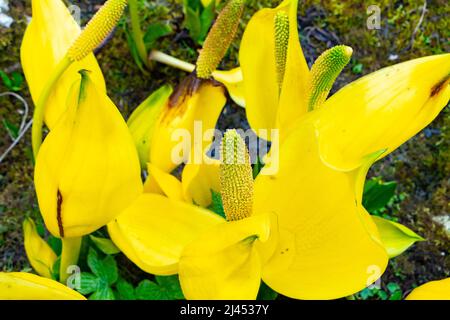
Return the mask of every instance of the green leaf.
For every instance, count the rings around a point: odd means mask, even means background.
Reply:
[[[390,297],[389,296],[389,300],[402,300],[402,293],[401,291],[397,291],[393,293],[392,293]]]
[[[191,37],[195,42],[199,42],[200,40],[201,32],[202,26],[201,28],[201,23],[199,9],[195,8],[195,9],[190,5],[189,1],[185,0],[184,3],[184,8],[185,18],[184,22],[185,26],[188,30]]]
[[[60,270],[61,256],[58,256],[58,257],[53,265],[51,272],[52,279],[58,281],[60,277],[59,276]]]
[[[22,74],[16,71],[14,71],[11,76],[14,88],[13,86],[13,91],[18,91],[21,89],[24,82],[24,78]]]
[[[222,200],[221,195],[219,192],[214,192],[216,191],[211,190],[212,200],[212,202],[208,209],[221,216],[224,218],[226,218],[225,212],[224,212]]]
[[[173,32],[172,28],[168,25],[163,23],[154,23],[149,26],[143,38],[147,48],[149,50],[154,48],[157,42],[157,40],[165,36],[169,35]]]
[[[393,293],[399,290],[400,290],[400,286],[397,283],[393,282],[389,282],[386,287],[387,287],[388,291],[391,293]]]
[[[166,300],[168,299],[167,295],[163,292],[161,290],[159,286],[155,283],[147,279],[146,279],[142,281],[141,281],[136,289],[136,298],[139,300]]]
[[[359,292],[360,297],[364,300],[368,300],[367,299],[372,297],[373,295],[373,291],[368,288],[367,288],[363,289],[363,290]]]
[[[118,277],[118,271],[117,264],[113,256],[108,255],[102,262],[104,266],[105,276],[105,278],[110,285],[115,283],[117,281]]]
[[[86,272],[82,272],[80,275],[80,287],[77,291],[84,295],[86,295],[98,291],[101,286],[101,280],[96,276],[90,273]]]
[[[367,181],[364,188],[363,201],[363,205],[368,212],[372,213],[385,207],[392,198],[394,197],[397,184],[395,181],[389,182],[384,182],[378,178],[374,178]]]
[[[352,69],[352,72],[355,74],[361,74],[363,69],[363,64],[359,63],[355,65],[354,65]]]
[[[113,256],[107,256],[102,260],[100,260],[97,253],[94,249],[90,248],[87,259],[87,263],[92,272],[102,280],[110,285],[116,282],[118,278],[118,271],[116,262]]]
[[[174,300],[178,300],[185,299],[183,294],[182,291],[178,276],[176,275],[172,275],[174,276],[156,276],[156,281],[159,285],[161,291],[165,292],[165,293],[168,297],[168,299]]]
[[[408,228],[398,223],[376,216],[371,216],[376,225],[378,229],[380,236],[382,242],[390,258],[396,257],[402,253],[406,250],[417,241],[423,241],[424,239],[418,235]]]
[[[61,254],[62,250],[62,243],[61,239],[56,237],[52,235],[50,235],[47,240],[47,242],[49,245],[53,250],[58,257]]]
[[[118,293],[117,299],[120,300],[135,300],[136,298],[135,291],[132,285],[128,282],[122,278],[119,278],[116,284],[117,293]]]
[[[388,296],[388,294],[383,290],[379,290],[377,293],[378,297],[382,300],[387,300]]]
[[[100,288],[89,297],[90,300],[115,300],[115,296],[114,293],[110,287],[106,286]]]
[[[142,73],[147,74],[147,72],[144,67],[143,63],[141,59],[135,42],[130,32],[126,26],[125,31],[126,37],[129,48],[133,59],[138,67]]]
[[[17,138],[19,134],[19,129],[17,126],[6,119],[2,119],[2,122],[9,135],[13,140]]]
[[[90,238],[94,243],[97,247],[99,249],[104,253],[108,255],[110,255],[120,253],[120,251],[110,239],[97,237],[90,235]]]
[[[200,26],[201,24],[199,36],[198,42],[202,42],[204,41],[211,26],[214,20],[215,16],[215,5],[216,1],[211,1],[209,5],[203,9],[203,10],[200,16]]]
[[[273,290],[263,282],[261,282],[257,298],[257,300],[274,300],[278,297],[278,293],[277,292]]]
[[[8,76],[4,71],[0,70],[0,78],[2,79],[3,83],[5,86],[6,87],[10,90],[11,90],[12,85],[13,87],[11,79]]]
[[[16,92],[21,90],[24,80],[22,74],[16,71],[13,72],[10,77],[3,71],[0,70],[0,78],[2,79],[3,83],[7,89],[11,90]]]

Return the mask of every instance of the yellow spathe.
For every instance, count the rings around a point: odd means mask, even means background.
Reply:
[[[364,156],[382,149],[388,150],[383,155],[387,155],[430,123],[446,105],[450,97],[449,77],[450,73],[450,54],[444,54],[415,59],[388,67],[368,75],[346,86],[327,100],[319,110],[320,114],[316,124],[321,156],[328,165],[343,170],[351,170],[359,166]]]
[[[178,87],[167,102],[158,121],[154,130],[150,151],[149,162],[166,172],[170,172],[183,162],[188,161],[190,157],[197,157],[201,159],[212,140],[213,136],[203,141],[203,133],[209,129],[214,129],[220,114],[226,102],[225,91],[223,87],[218,83],[208,80],[197,79],[194,75],[191,75]],[[199,126],[196,132],[194,132],[194,126],[195,122]],[[194,138],[198,139],[196,142]]]
[[[263,269],[263,279],[271,288],[284,295],[299,299],[332,299],[342,297],[357,292],[373,282],[384,272],[389,258],[379,239],[376,228],[361,204],[361,191],[368,165],[349,173],[336,171],[326,166],[319,157],[318,146],[312,121],[307,119],[299,124],[286,139],[280,149],[280,167],[277,174],[269,176],[261,174],[255,179],[255,196],[254,213],[271,212],[277,216],[279,228],[279,242],[274,254]],[[379,271],[378,276],[373,277],[373,270]]]
[[[47,278],[52,278],[52,269],[57,257],[55,253],[45,240],[40,237],[36,229],[35,224],[31,218],[26,218],[23,223],[24,245],[25,251],[28,259],[31,265],[36,272],[40,275]]]
[[[78,81],[74,84],[69,95],[67,111],[46,138],[38,154],[35,170],[35,185],[40,209],[48,230],[54,235],[60,237],[77,237],[88,234],[105,225],[125,209],[142,191],[139,161],[135,146],[126,124],[121,115],[113,103],[92,81],[88,72],[82,71]]]
[[[261,260],[257,248],[254,244],[259,241],[264,242],[269,238],[271,225],[269,215],[265,214],[230,222],[224,222],[203,233],[185,247],[182,254],[179,265],[179,279],[186,299],[256,299],[260,284],[261,274]]]
[[[446,278],[441,280],[431,281],[420,286],[413,290],[406,298],[406,300],[450,300],[450,278]]]
[[[297,28],[297,0],[285,0],[277,8],[271,9],[266,8],[257,12],[248,23],[242,39],[239,54],[239,59],[243,76],[243,86],[247,116],[251,127],[256,131],[260,129],[269,129],[282,127],[307,112],[306,99],[306,92],[309,74],[308,68],[300,46]],[[288,45],[284,67],[284,75],[281,90],[277,78],[277,68],[275,54],[275,15],[281,11],[285,12],[289,19],[289,32]]]
[[[8,273],[0,272],[0,300],[87,300],[82,295],[58,282],[29,273],[19,272]]]
[[[224,221],[224,219],[213,213],[200,207],[180,201],[170,199],[158,194],[145,193],[141,196],[117,218],[112,222],[108,224],[108,230],[112,240],[121,251],[131,260],[143,270],[152,274],[165,275],[176,274],[178,270],[178,262],[184,246],[194,240],[197,236],[211,227]]]

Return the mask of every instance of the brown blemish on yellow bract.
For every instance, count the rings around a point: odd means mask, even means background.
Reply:
[[[59,189],[57,191],[57,207],[56,205],[57,220],[59,231],[60,237],[63,238],[64,236],[64,231],[62,219],[62,206],[63,198],[61,193]]]
[[[444,89],[446,85],[449,85],[450,79],[450,74],[448,75],[438,83],[434,86],[433,86],[431,90],[430,97],[433,97],[437,95]]]
[[[162,114],[161,123],[169,123],[175,118],[184,114],[188,105],[187,100],[191,98],[196,92],[198,92],[203,85],[207,85],[218,86],[223,87],[223,85],[215,80],[211,79],[202,79],[198,78],[195,70],[179,84],[169,98],[166,106]]]

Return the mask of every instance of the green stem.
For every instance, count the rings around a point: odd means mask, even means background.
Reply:
[[[62,75],[65,72],[72,62],[66,55],[52,72],[44,87],[36,104],[33,116],[32,135],[32,144],[33,152],[35,160],[36,160],[38,152],[42,142],[42,130],[46,106],[49,97],[52,92],[55,85]]]
[[[76,265],[78,261],[81,245],[82,237],[74,237],[72,238],[61,238],[62,242],[62,250],[60,266],[60,282],[65,284],[69,276],[68,272],[68,268],[72,265]]]
[[[129,9],[131,21],[132,31],[132,36],[137,48],[138,53],[140,58],[144,64],[148,65],[147,54],[147,50],[143,39],[143,35],[141,29],[138,5],[137,0],[129,0]]]
[[[156,61],[167,65],[187,72],[191,72],[195,70],[195,65],[176,58],[157,50],[153,50],[150,54],[149,59],[150,60]]]

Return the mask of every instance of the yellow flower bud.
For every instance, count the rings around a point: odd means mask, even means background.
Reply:
[[[40,275],[47,278],[52,278],[52,269],[55,262],[57,258],[55,253],[45,240],[40,237],[36,229],[36,225],[31,218],[26,218],[23,223],[24,245],[27,257],[31,265],[36,272]]]

